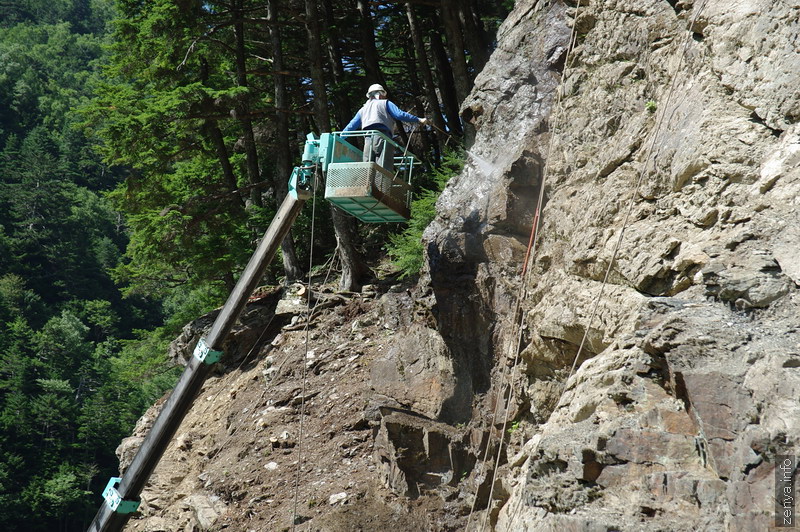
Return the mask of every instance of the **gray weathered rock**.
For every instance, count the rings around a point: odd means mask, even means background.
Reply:
[[[800,11],[793,2],[698,0],[519,0],[498,34],[498,46],[463,105],[462,115],[476,130],[464,172],[450,181],[438,203],[438,216],[425,232],[426,270],[418,287],[396,286],[375,302],[374,312],[360,315],[355,304],[313,334],[336,336],[308,357],[289,327],[268,348],[277,352],[267,365],[233,371],[209,385],[194,422],[208,427],[206,436],[175,441],[169,467],[156,475],[143,495],[143,516],[136,530],[190,530],[225,520],[232,531],[263,511],[277,519],[288,512],[284,473],[293,470],[298,450],[316,452],[313,471],[304,471],[305,513],[319,529],[346,530],[405,520],[408,531],[437,527],[404,509],[412,497],[420,510],[445,508],[436,524],[442,529],[462,530],[472,507],[497,531],[767,530],[772,524],[772,480],[777,455],[800,454],[800,114],[800,54],[796,54]],[[229,351],[240,359],[259,339],[278,299],[269,299],[246,312]],[[540,191],[544,199],[535,254],[523,280],[520,273]],[[224,495],[233,508],[250,499],[246,520],[203,499],[189,506],[187,496]],[[370,499],[343,479],[356,471],[390,496]],[[304,419],[317,430],[303,442],[278,436],[296,434],[299,404],[314,413]],[[207,323],[197,321],[174,346],[184,358]],[[301,393],[300,376],[305,369],[318,388]],[[227,407],[237,394],[251,397],[247,406]],[[349,503],[316,504],[344,492]],[[140,441],[132,439],[119,451],[127,457]],[[490,474],[498,451],[501,465],[494,480]],[[568,43],[573,18],[576,24],[574,47]],[[262,482],[270,492],[250,496]]]
[[[216,496],[208,496],[193,494],[186,499],[186,503],[193,513],[201,530],[213,530],[215,524],[219,518],[226,510],[226,505]]]
[[[470,360],[474,405],[492,404],[501,396],[500,377],[511,359],[520,326],[525,326],[512,415],[532,425],[502,478],[491,515],[497,530],[755,530],[771,526],[770,481],[776,455],[800,451],[796,428],[800,337],[797,326],[800,235],[800,135],[800,56],[795,49],[800,11],[789,4],[764,0],[727,2],[600,0],[580,4],[521,0],[501,29],[498,48],[461,111],[477,127],[472,158],[462,175],[452,181],[438,203],[439,215],[425,233],[429,275],[440,331],[459,330],[468,338],[466,347],[444,338],[455,360]],[[537,196],[544,178],[545,203],[532,271],[525,284],[524,321],[518,325],[509,316],[518,289],[514,284]],[[553,60],[577,12],[577,41],[568,58],[559,107],[552,107],[559,70]],[[565,382],[580,345],[577,371]],[[497,237],[506,239],[506,253],[498,253]]]
[[[448,401],[457,393],[452,360],[449,355],[447,348],[438,332],[425,327],[414,326],[399,333],[395,338],[392,346],[385,355],[374,362],[371,368],[371,385],[377,393],[391,397],[400,404],[432,419],[439,418]]]

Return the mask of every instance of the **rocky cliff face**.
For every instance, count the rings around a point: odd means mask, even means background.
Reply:
[[[491,165],[475,164],[442,199],[443,214],[427,234],[433,254],[474,270],[469,290],[489,309],[495,376],[516,352],[512,338],[522,327],[521,366],[507,374],[515,390],[511,418],[522,421],[512,441],[524,442],[519,452],[511,448],[495,492],[498,530],[692,529],[763,530],[772,524],[775,456],[798,453],[800,334],[797,329],[800,244],[800,92],[800,6],[766,1],[625,2],[608,0],[569,4],[566,19],[577,18],[574,47],[564,61],[558,58],[564,38],[552,27],[564,7],[554,2],[521,2],[504,27],[502,45],[463,110],[478,128],[474,151]],[[523,318],[515,322],[484,279],[495,278],[503,267],[495,249],[514,250],[522,220],[516,215],[532,204],[530,191],[544,181],[542,224],[531,272],[521,287]],[[565,62],[561,101],[554,106],[549,69]],[[477,204],[472,193],[478,181],[488,190]],[[565,381],[583,340],[577,371]]]
[[[477,131],[465,171],[451,182],[438,203],[439,215],[425,233],[427,272],[416,286],[375,286],[355,299],[317,293],[323,304],[306,326],[303,311],[269,297],[250,306],[223,368],[208,383],[144,495],[143,511],[130,530],[283,530],[295,526],[300,530],[454,530],[490,528],[498,530],[762,530],[774,525],[773,475],[777,456],[800,454],[800,292],[800,7],[793,2],[758,0],[596,0],[576,2],[520,0],[500,31],[499,45],[461,111]],[[540,229],[525,276],[520,274],[540,192],[543,198]],[[190,328],[181,343],[187,352],[198,332]]]

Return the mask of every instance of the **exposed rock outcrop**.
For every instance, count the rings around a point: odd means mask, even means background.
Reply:
[[[500,48],[479,77],[463,112],[477,126],[474,152],[498,170],[484,177],[477,163],[452,183],[439,203],[441,215],[427,232],[431,286],[439,308],[447,308],[457,283],[478,304],[493,328],[474,329],[491,340],[483,354],[479,340],[452,350],[454,357],[480,357],[494,374],[488,397],[503,396],[500,379],[516,347],[513,339],[523,327],[522,366],[510,376],[517,392],[507,417],[520,423],[522,435],[514,433],[506,464],[499,472],[491,514],[498,530],[765,529],[773,524],[772,478],[777,454],[798,454],[796,398],[800,381],[795,368],[800,337],[795,320],[799,310],[797,274],[800,177],[800,95],[800,57],[796,50],[800,8],[773,2],[683,2],[613,0],[570,3],[565,14],[561,2],[520,2],[501,30]],[[530,190],[546,187],[542,224],[531,274],[522,286],[524,319],[515,323],[506,300],[498,301],[498,277],[517,261],[497,264],[496,239],[509,212],[519,234],[536,202],[531,193],[520,202],[513,170],[524,166]],[[565,63],[560,103],[556,107],[548,68]],[[571,19],[576,17],[575,44],[564,60],[555,60]],[[578,370],[565,381],[582,342]]]
[[[459,530],[485,522],[496,530],[765,530],[774,524],[773,475],[777,455],[800,453],[800,175],[800,8],[790,2],[699,0],[519,0],[499,31],[498,46],[461,110],[476,132],[463,173],[452,180],[438,202],[438,217],[425,232],[426,270],[417,286],[379,287],[352,300],[337,300],[313,319],[307,334],[302,311],[290,323],[274,321],[277,295],[249,308],[229,347],[223,370],[209,381],[143,497],[143,514],[131,523],[131,530],[282,530],[296,510],[298,530]],[[539,233],[526,276],[520,276],[540,192],[544,199]],[[205,322],[199,321],[176,344],[176,353],[188,354]]]

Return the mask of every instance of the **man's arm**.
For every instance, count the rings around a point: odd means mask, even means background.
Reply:
[[[359,110],[353,118],[342,131],[344,132],[355,131],[361,129],[361,111]]]
[[[388,100],[387,105],[387,110],[392,118],[399,121],[403,122],[420,123],[420,118],[412,114],[405,112],[400,109],[392,102]]]

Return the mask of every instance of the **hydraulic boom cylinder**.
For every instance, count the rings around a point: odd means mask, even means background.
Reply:
[[[111,508],[121,501],[138,501],[141,492],[188,411],[210,371],[210,364],[204,360],[207,352],[220,353],[227,337],[285,237],[299,214],[306,199],[289,194],[284,200],[223,308],[205,339],[205,350],[202,357],[192,356],[187,366],[129,467],[119,481],[113,499],[116,503],[107,502],[102,505],[87,532],[115,532],[122,531],[132,513],[120,513],[119,507]]]

